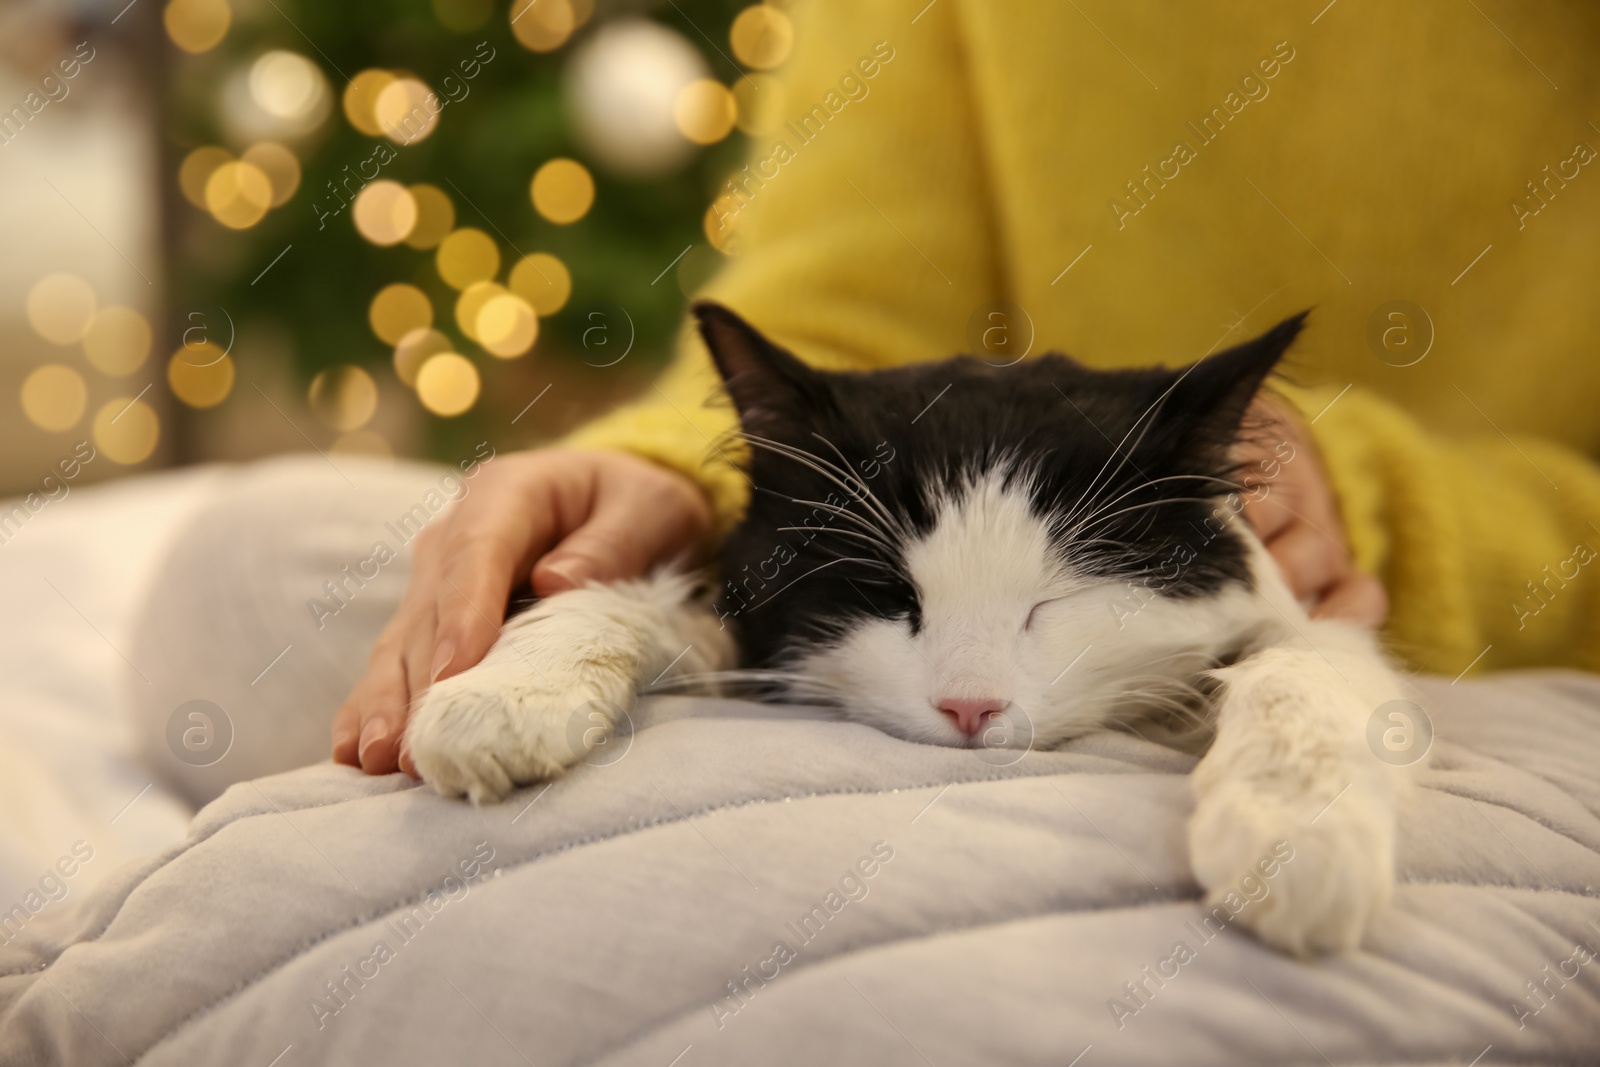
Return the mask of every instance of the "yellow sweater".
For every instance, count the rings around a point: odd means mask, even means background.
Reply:
[[[750,166],[719,202],[742,249],[706,290],[817,366],[875,368],[973,350],[995,301],[1011,302],[1013,331],[1031,324],[1033,353],[1057,348],[1097,366],[1189,362],[1308,306],[1316,310],[1287,367],[1326,460],[1358,564],[1383,578],[1393,601],[1387,637],[1418,668],[1445,673],[1538,664],[1600,665],[1600,472],[1589,459],[1600,447],[1600,301],[1600,165],[1600,74],[1591,59],[1600,35],[1600,6],[1585,0],[1518,5],[1502,0],[1320,0],[1157,3],[1152,0],[815,0],[796,9],[797,46],[781,80],[787,124],[751,142]],[[726,462],[733,419],[703,349],[686,331],[675,363],[645,398],[578,431],[576,443],[627,449],[688,473],[705,487],[724,526],[738,517],[748,488]]]

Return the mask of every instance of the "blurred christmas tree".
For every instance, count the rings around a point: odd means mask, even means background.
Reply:
[[[785,58],[793,35],[781,5],[734,0],[670,0],[660,5],[594,5],[593,0],[410,0],[344,5],[291,0],[170,0],[162,21],[175,56],[167,88],[170,304],[182,344],[168,368],[171,388],[192,409],[228,404],[245,355],[223,356],[224,334],[243,323],[274,322],[319,418],[359,448],[385,446],[362,432],[382,396],[402,395],[426,425],[422,450],[445,455],[524,402],[522,388],[564,370],[605,369],[629,350],[632,372],[667,355],[688,294],[713,272],[727,242],[708,206],[743,151],[734,131],[758,132],[779,91],[765,71]],[[221,310],[231,325],[190,326],[195,308]],[[384,386],[384,376],[404,382],[407,392]]]

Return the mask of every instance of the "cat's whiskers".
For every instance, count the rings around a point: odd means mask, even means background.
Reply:
[[[840,468],[831,461],[798,446],[741,430],[737,435],[748,444],[796,461],[823,475],[846,492],[851,499],[865,502],[866,498],[860,489],[850,484],[853,476],[848,470]]]
[[[1152,712],[1162,712],[1192,727],[1205,726],[1210,720],[1205,711],[1205,693],[1188,679],[1169,675],[1147,675],[1133,675],[1121,680],[1124,686],[1106,696],[1112,705],[1111,723],[1127,726],[1149,719]]]
[[[842,705],[848,695],[836,685],[820,677],[783,670],[733,669],[720,671],[691,672],[649,685],[640,690],[641,694],[653,694],[680,691],[698,692],[704,695],[719,695],[738,690],[756,690],[758,694],[784,698],[803,698],[814,703]]]
[[[669,679],[654,683],[648,689],[661,689],[719,682],[746,682],[754,684],[808,684],[820,688],[828,688],[838,692],[843,692],[837,686],[820,677],[786,669],[762,668],[732,668],[723,670],[676,673]]]
[[[905,525],[901,518],[894,517],[888,508],[866,482],[858,476],[849,467],[849,462],[842,452],[832,441],[814,430],[811,435],[824,443],[837,455],[845,470],[849,471],[849,476],[859,484],[869,503],[875,506],[879,515],[896,527],[902,535],[906,535]]]
[[[851,537],[874,547],[881,548],[892,552],[894,547],[881,538],[850,529],[842,529],[831,527],[783,526],[774,528],[780,532],[798,532],[815,534],[826,533],[832,533],[837,535]]]
[[[1091,505],[1100,486],[1100,479],[1136,430],[1139,436],[1128,449],[1106,482],[1107,486],[1115,479],[1156,421],[1154,416],[1172,390],[1170,388],[1147,408],[1133,423],[1102,466],[1066,517],[1067,523],[1074,521],[1081,509]]]
[[[1209,475],[1195,474],[1179,474],[1153,479],[1148,479],[1103,502],[1093,511],[1084,516],[1077,524],[1080,527],[1108,508],[1134,494],[1162,483],[1181,480],[1215,482],[1234,490],[1241,491],[1246,487],[1230,480]]]
[[[827,478],[844,491],[849,499],[863,504],[886,536],[905,538],[908,533],[903,522],[892,515],[877,497],[848,469],[841,468],[826,459],[799,447],[746,432],[740,435],[750,444],[802,464]]]
[[[1158,500],[1142,502],[1097,518],[1075,529],[1082,531],[1101,524],[1119,516],[1143,510],[1167,506],[1178,503],[1214,503],[1215,498],[1205,497],[1166,497]]]
[[[772,594],[750,608],[751,611],[757,610],[767,604],[799,582],[821,571],[842,563],[854,563],[877,567],[887,570],[894,570],[889,565],[881,561],[860,557],[838,557],[816,567],[794,579]]]
[[[1204,360],[1190,365],[1156,398],[1134,422],[1118,444],[1114,447],[1111,455],[1080,498],[1080,503],[1092,498],[1101,475],[1135,431],[1139,431],[1138,439],[1127,450],[1118,466],[1107,481],[1108,485],[1115,479],[1156,421],[1155,416],[1173,393]]]
[[[846,561],[866,564],[876,567],[880,570],[899,574],[899,569],[889,562],[872,558],[846,556],[842,550],[831,546],[819,545],[808,546],[810,551],[828,557],[834,562],[842,562]],[[853,580],[867,581],[876,584],[884,584],[878,579],[872,579],[856,576]]]
[[[845,508],[823,502],[801,498],[788,497],[789,502],[813,507],[850,520],[866,532],[880,538],[880,546],[891,552],[896,551],[895,545],[890,539],[891,535],[862,516]]]

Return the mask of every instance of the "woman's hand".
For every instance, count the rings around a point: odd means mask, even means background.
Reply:
[[[640,576],[656,564],[705,549],[713,517],[701,490],[682,475],[624,453],[545,450],[503,456],[479,475],[471,493],[416,538],[408,594],[373,649],[366,672],[333,721],[333,759],[373,774],[388,774],[398,767],[415,774],[402,742],[412,700],[436,679],[454,675],[479,662],[498,636],[512,589],[530,576],[535,593],[544,597],[588,582]]]
[[[1312,601],[1311,617],[1340,618],[1373,628],[1381,626],[1389,611],[1386,593],[1379,580],[1356,569],[1343,536],[1335,499],[1308,429],[1288,407],[1264,398],[1256,399],[1246,423],[1257,427],[1238,448],[1246,490],[1244,515],[1277,562],[1297,598]]]

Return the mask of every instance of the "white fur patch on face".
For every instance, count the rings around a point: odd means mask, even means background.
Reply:
[[[1129,582],[1088,576],[1072,566],[1070,545],[1057,544],[1048,524],[1036,514],[1026,480],[989,472],[940,500],[931,532],[904,546],[905,569],[918,593],[921,625],[915,634],[908,620],[871,619],[858,624],[836,643],[806,652],[793,668],[848,695],[846,715],[906,739],[949,745],[1041,748],[1098,727],[1136,708],[1171,706],[1189,693],[1186,680],[1210,666],[1217,634],[1232,632],[1249,599],[1246,591],[1176,601]],[[971,738],[939,704],[957,701],[990,701],[1004,706]]]

